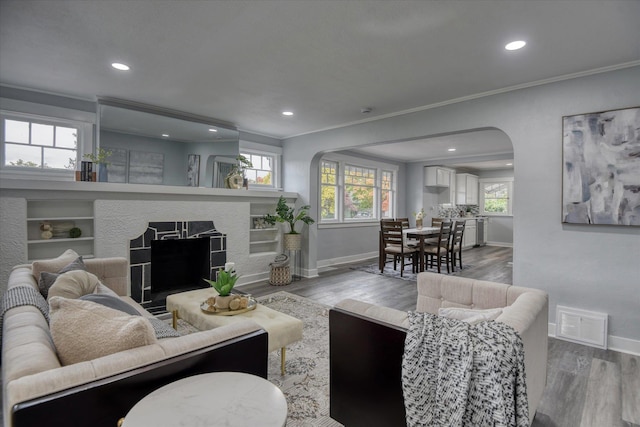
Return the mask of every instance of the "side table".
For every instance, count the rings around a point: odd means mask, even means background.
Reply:
[[[287,411],[287,403],[281,390],[270,382],[260,377],[250,374],[234,372],[218,372],[198,375],[181,379],[157,389],[138,402],[125,417],[121,427],[153,426],[158,427],[173,427],[181,425],[245,427],[263,426],[268,427],[282,427],[286,425]]]

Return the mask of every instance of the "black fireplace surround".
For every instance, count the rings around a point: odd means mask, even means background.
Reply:
[[[213,221],[172,221],[168,222],[149,222],[147,230],[141,235],[129,241],[130,259],[131,297],[151,312],[164,311],[166,296],[178,292],[209,287],[203,278],[214,278],[219,270],[224,268],[226,261],[226,235],[216,230]]]

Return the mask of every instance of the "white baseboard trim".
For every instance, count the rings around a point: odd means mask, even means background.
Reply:
[[[369,259],[378,259],[378,251],[371,252],[362,254],[352,255],[344,257],[330,259],[320,260],[317,263],[318,269],[330,267],[350,263],[368,260]]]
[[[487,241],[487,246],[491,246],[506,247],[513,247],[513,243],[503,242],[497,242]]]
[[[638,356],[640,356],[640,340],[635,340],[611,335],[607,335],[607,348],[610,350],[626,353]],[[548,336],[556,338],[556,323],[548,323]]]

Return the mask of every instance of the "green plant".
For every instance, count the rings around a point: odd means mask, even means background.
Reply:
[[[82,233],[80,228],[76,227],[74,227],[69,230],[69,234],[70,238],[76,238],[80,237]]]
[[[207,279],[202,279],[207,282],[218,292],[220,296],[228,296],[235,285],[239,277],[233,270],[229,271],[221,270],[217,272],[217,280],[215,281]]]
[[[107,159],[112,153],[111,151],[100,148],[96,154],[91,153],[87,154],[86,153],[83,157],[97,164],[106,164],[108,165]]]
[[[302,206],[296,210],[288,206],[284,197],[281,195],[276,208],[276,215],[268,214],[263,217],[266,223],[273,225],[277,222],[289,224],[290,230],[289,234],[300,234],[295,230],[295,226],[298,221],[301,221],[309,226],[315,222],[306,212],[310,209],[309,205]]]

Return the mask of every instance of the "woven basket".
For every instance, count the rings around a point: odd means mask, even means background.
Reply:
[[[290,266],[286,266],[280,267],[272,266],[270,274],[270,285],[279,286],[288,285],[291,283],[292,279],[291,275]]]

